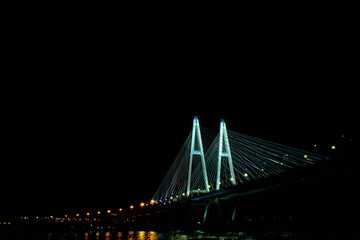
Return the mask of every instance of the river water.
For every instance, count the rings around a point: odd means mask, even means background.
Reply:
[[[236,232],[209,233],[201,231],[186,232],[182,231],[157,232],[155,231],[129,231],[125,232],[113,231],[88,231],[79,232],[26,232],[22,233],[14,232],[10,235],[2,235],[0,231],[0,239],[3,240],[75,240],[170,240],[205,239],[219,239],[223,240],[232,239],[248,240],[265,239],[271,240],[272,239],[357,239],[360,235],[356,236],[349,236],[346,232],[334,234],[328,233],[303,233],[281,232],[266,232],[258,233]]]

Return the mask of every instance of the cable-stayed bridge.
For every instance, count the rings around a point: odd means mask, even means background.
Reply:
[[[56,221],[64,221],[77,222],[82,229],[86,223],[91,228],[101,229],[108,224],[124,229],[182,229],[186,228],[191,229],[202,227],[213,230],[226,228],[252,230],[260,228],[266,230],[281,226],[285,229],[294,228],[304,226],[313,226],[317,227],[320,222],[325,226],[333,224],[337,219],[351,221],[344,218],[344,213],[353,211],[353,207],[358,205],[350,193],[345,194],[347,188],[356,193],[356,187],[348,182],[353,178],[345,178],[349,172],[346,165],[340,166],[339,158],[332,157],[330,161],[324,161],[330,158],[322,155],[232,131],[228,129],[224,120],[220,121],[219,131],[214,131],[200,126],[199,119],[194,116],[192,129],[165,177],[151,200],[116,211],[111,210],[69,215]],[[340,152],[334,152],[338,157]],[[54,220],[53,215],[48,220]],[[341,189],[345,184],[345,191]],[[334,144],[331,148],[335,150]],[[338,208],[333,207],[338,204]]]
[[[82,225],[81,217],[92,227],[94,223],[98,230],[103,224],[114,223],[121,228],[160,228],[167,227],[176,229],[185,227],[192,228],[200,226],[213,228],[219,226],[232,226],[236,228],[247,226],[273,226],[287,224],[294,226],[301,222],[315,224],[319,221],[315,216],[324,215],[323,219],[332,219],[326,217],[333,213],[325,206],[329,198],[335,198],[339,188],[334,188],[337,177],[333,167],[339,168],[333,161],[324,161],[329,157],[318,154],[250,136],[229,130],[224,120],[220,121],[219,131],[214,131],[200,126],[199,119],[194,116],[192,129],[165,177],[151,200],[147,202],[141,202],[138,206],[132,205],[127,209],[120,208],[117,213],[110,210],[105,213],[101,211],[74,216],[70,218],[65,214],[65,220],[72,219]],[[285,217],[279,222],[277,218],[282,212]],[[333,163],[328,165],[322,163]]]
[[[269,177],[282,174],[292,169],[303,168],[328,158],[325,156],[280,144],[235,132],[227,129],[224,120],[221,120],[219,132],[217,132],[201,127],[198,118],[194,116],[193,123],[193,127],[181,149],[175,159],[170,169],[153,197],[153,201],[159,204],[164,203],[182,200],[208,193],[217,192],[223,189],[228,189],[236,186],[239,188],[246,183],[261,179],[265,179]]]

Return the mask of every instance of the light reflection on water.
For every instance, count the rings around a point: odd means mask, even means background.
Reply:
[[[91,232],[77,233],[69,233],[57,234],[49,233],[47,240],[70,240],[74,239],[81,240],[95,240],[93,239],[100,240],[155,240],[159,239],[158,237],[158,233],[157,233],[153,231],[140,231],[118,232],[112,232],[108,231],[104,232],[96,231],[89,231]]]
[[[243,232],[237,233],[225,233],[221,235],[213,235],[198,231],[190,234],[186,234],[181,231],[168,232],[142,231],[115,232],[109,232],[89,231],[91,232],[75,233],[49,233],[47,240],[74,240],[72,239],[81,240],[177,240],[200,239],[224,239],[222,240],[231,239],[257,239],[252,236],[246,236]]]
[[[125,232],[115,231],[98,231],[86,231],[85,232],[79,231],[62,232],[48,233],[44,232],[40,233],[35,232],[31,233],[18,233],[10,235],[3,235],[0,230],[0,239],[13,240],[58,240],[183,240],[200,239],[204,240],[217,239],[226,240],[230,239],[235,240],[252,240],[261,239],[273,240],[284,239],[288,240],[297,239],[353,239],[359,239],[357,238],[348,238],[344,237],[343,233],[336,235],[329,233],[316,234],[310,233],[273,232],[254,233],[242,232],[226,232],[215,234],[206,233],[206,232],[197,231],[189,233],[181,231],[160,232],[150,231],[129,231]]]

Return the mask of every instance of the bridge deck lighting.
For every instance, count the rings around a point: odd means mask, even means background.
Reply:
[[[134,207],[132,204],[130,207],[131,210],[135,208]]]
[[[221,120],[220,127],[220,132],[214,141],[212,131],[208,131],[204,129],[200,129],[198,118],[194,116],[193,129],[190,137],[187,138],[170,169],[153,197],[156,201],[149,204],[156,203],[162,205],[168,204],[177,199],[183,199],[192,197],[201,193],[216,191],[223,188],[227,188],[240,183],[253,181],[255,182],[259,179],[264,179],[288,171],[306,166],[310,163],[315,164],[330,157],[311,153],[306,150],[298,149],[288,146],[239,133],[232,131],[227,131],[224,120]],[[212,158],[210,165],[205,163],[205,156],[202,144],[207,142],[213,142],[208,152],[211,152],[211,156],[206,156]],[[339,150],[336,141],[328,143],[325,147],[334,154]],[[309,146],[314,150],[322,147],[322,144],[312,141]]]
[[[88,212],[85,214],[88,216],[91,214]]]
[[[121,208],[119,208],[119,210],[121,213],[123,209]]]
[[[96,213],[99,215],[102,213],[99,211]]]
[[[142,201],[140,204],[140,207],[144,207],[145,205],[144,201],[143,203]]]
[[[107,213],[110,214],[111,212],[111,210],[107,210]]]
[[[154,204],[155,202],[155,200],[153,198],[150,202],[150,204]]]

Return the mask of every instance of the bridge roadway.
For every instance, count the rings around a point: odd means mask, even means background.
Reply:
[[[155,205],[132,212],[126,213],[117,219],[120,224],[131,226],[170,228],[182,228],[231,226],[236,225],[248,226],[249,222],[257,221],[257,222],[272,218],[282,219],[282,225],[290,224],[289,217],[296,215],[300,215],[304,219],[306,214],[310,214],[318,204],[313,205],[313,200],[324,201],[324,197],[320,198],[318,190],[323,186],[323,177],[330,178],[329,171],[323,171],[323,165],[294,170],[281,174],[258,180],[230,188],[206,193],[200,193],[189,198],[178,201],[161,206]],[[305,211],[301,210],[306,207]]]
[[[328,229],[337,228],[340,221],[355,229],[353,220],[359,217],[356,212],[359,200],[353,184],[349,183],[356,179],[353,175],[349,174],[348,167],[341,166],[336,162],[299,169],[226,189],[204,193],[160,206],[156,204],[142,207],[136,207],[132,210],[125,210],[118,214],[105,214],[98,217],[94,220],[57,222],[53,227],[84,229],[94,230],[103,229],[116,229],[120,231],[131,230],[192,230],[197,229],[212,230],[249,231],[262,229],[266,231],[291,230],[318,229],[320,224]],[[55,221],[51,219],[44,222],[44,220],[35,221],[34,225],[41,227]],[[11,222],[12,227],[23,225]],[[33,228],[32,224],[26,224]]]

